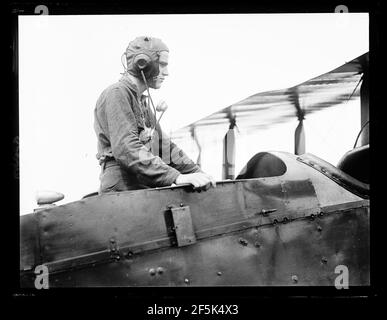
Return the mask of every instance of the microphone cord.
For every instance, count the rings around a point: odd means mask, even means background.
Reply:
[[[156,112],[156,108],[154,106],[152,98],[150,94],[149,88],[147,82],[146,78],[144,74],[143,70],[139,70],[141,71],[141,74],[143,78],[144,83],[145,83],[148,95],[148,99],[150,99],[151,104],[153,108],[154,112],[155,128],[157,123]]]

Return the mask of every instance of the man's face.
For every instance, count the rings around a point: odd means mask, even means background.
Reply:
[[[149,81],[149,87],[153,88],[154,89],[158,89],[161,87],[162,83],[169,74],[168,71],[168,65],[169,53],[166,51],[162,51],[161,53],[160,51],[159,62],[159,75],[153,78]]]

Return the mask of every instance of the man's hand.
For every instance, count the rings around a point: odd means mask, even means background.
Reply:
[[[205,173],[201,172],[195,172],[197,173],[185,174],[181,174],[176,178],[175,182],[177,185],[182,184],[186,184],[188,183],[193,185],[195,189],[201,188],[200,189],[208,190],[211,186],[216,187],[216,183],[213,177]]]

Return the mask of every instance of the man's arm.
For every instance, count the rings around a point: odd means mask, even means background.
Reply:
[[[168,186],[175,182],[176,178],[180,175],[179,171],[173,168],[162,161],[160,157],[155,156],[143,145],[139,139],[136,119],[130,104],[131,102],[127,95],[117,87],[107,94],[106,101],[106,115],[111,145],[114,158],[124,167],[136,175],[138,180],[142,183],[151,187],[155,187]],[[134,97],[129,98],[134,99]]]

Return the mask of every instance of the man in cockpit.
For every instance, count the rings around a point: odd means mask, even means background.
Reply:
[[[130,42],[124,54],[126,58],[126,67],[121,79],[104,90],[97,101],[94,113],[94,128],[97,136],[98,144],[97,158],[101,166],[100,183],[100,193],[112,192],[184,184],[191,184],[195,188],[207,190],[211,185],[215,187],[215,181],[211,176],[205,173],[180,149],[171,141],[161,129],[156,117],[156,111],[148,89],[159,89],[168,74],[168,61],[169,49],[159,38],[141,36]],[[145,90],[148,95],[144,95]]]

